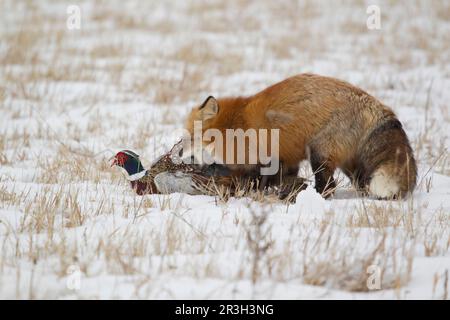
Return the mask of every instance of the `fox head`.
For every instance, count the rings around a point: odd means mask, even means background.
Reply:
[[[185,127],[189,132],[192,135],[194,131],[194,125],[195,121],[201,121],[203,133],[204,132],[209,129],[218,129],[223,132],[227,129],[237,129],[239,128],[246,129],[245,112],[245,108],[249,101],[249,98],[239,97],[228,97],[217,99],[210,95],[200,106],[194,108],[186,119]]]
[[[193,137],[194,129],[194,125],[195,121],[200,121],[202,124],[202,130],[204,131],[210,128],[215,128],[214,124],[218,117],[219,111],[219,103],[213,96],[209,96],[199,107],[195,107],[191,112],[188,117],[186,121],[185,127]]]
[[[219,103],[213,96],[209,96],[200,106],[194,107],[188,116],[185,123],[185,129],[189,132],[191,143],[193,142],[195,125],[201,123],[202,132],[199,134],[203,134],[207,130],[211,128],[216,128],[217,125],[216,120],[218,119],[219,109]],[[200,151],[191,149],[192,145],[188,146],[185,144],[183,144],[183,157],[191,156],[195,153]],[[207,143],[202,140],[202,148],[206,147]],[[211,152],[211,150],[206,150],[205,149],[206,153]],[[201,153],[205,154],[202,150]]]
[[[210,159],[206,162],[214,161],[215,163],[226,164],[231,170],[244,171],[250,171],[256,169],[259,162],[260,152],[258,152],[258,145],[267,145],[266,150],[272,150],[271,145],[278,144],[278,140],[273,140],[272,136],[278,138],[278,134],[273,135],[270,132],[261,136],[259,132],[256,128],[250,125],[258,120],[258,115],[251,109],[252,97],[235,97],[216,99],[210,95],[200,106],[193,109],[187,118],[185,127],[190,136],[183,138],[183,158],[194,154],[196,159],[205,158],[205,155]],[[200,131],[199,124],[201,124],[201,132],[195,132],[196,130]],[[276,161],[274,166],[278,166],[278,161]],[[265,158],[270,157],[268,153]]]
[[[210,95],[200,106],[194,108],[186,119],[185,127],[190,136],[191,144],[195,148],[188,151],[188,146],[184,145],[183,156],[194,153],[198,155],[200,154],[207,154],[212,155],[216,162],[223,162],[227,157],[227,153],[233,154],[237,158],[237,144],[231,145],[227,149],[227,144],[226,133],[228,129],[241,129],[245,131],[247,127],[245,116],[245,108],[249,98],[237,97],[216,99]],[[199,134],[203,135],[202,136],[201,146],[195,144],[195,136]],[[201,124],[201,132],[193,132],[199,129],[199,124]],[[222,137],[218,140],[216,139],[218,134]],[[199,146],[203,150],[198,150]]]

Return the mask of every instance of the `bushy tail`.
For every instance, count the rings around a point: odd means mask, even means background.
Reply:
[[[362,177],[366,186],[370,194],[379,198],[402,198],[413,192],[416,185],[417,169],[412,149],[406,134],[400,122],[394,118],[386,121],[373,130],[366,139],[359,152],[360,161],[363,165],[363,172]]]

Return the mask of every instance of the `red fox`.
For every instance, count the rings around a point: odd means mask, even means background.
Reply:
[[[333,78],[310,74],[300,74],[275,84],[252,96],[216,99],[210,96],[200,107],[193,108],[186,121],[186,128],[192,135],[194,130],[194,121],[201,121],[203,133],[209,129],[218,129],[224,134],[227,129],[279,129],[279,160],[282,167],[281,175],[285,178],[297,176],[300,162],[308,158],[315,176],[315,189],[325,196],[332,194],[336,186],[332,175],[338,167],[347,175],[358,190],[365,191],[376,198],[387,199],[403,197],[412,192],[416,184],[417,169],[411,146],[401,124],[392,110],[364,91],[346,82]],[[245,169],[252,170],[254,166],[244,164]]]

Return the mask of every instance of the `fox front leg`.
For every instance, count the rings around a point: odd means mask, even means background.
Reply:
[[[315,176],[315,187],[316,191],[326,198],[330,197],[333,193],[336,187],[336,184],[333,177],[334,172],[335,168],[330,160],[322,156],[312,148],[310,150],[310,162],[313,172]]]

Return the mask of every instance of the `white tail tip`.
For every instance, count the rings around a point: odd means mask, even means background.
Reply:
[[[400,190],[399,185],[395,178],[389,175],[385,170],[381,169],[377,169],[372,176],[369,186],[369,193],[374,196],[381,198],[392,198],[397,195]]]

